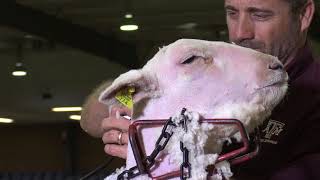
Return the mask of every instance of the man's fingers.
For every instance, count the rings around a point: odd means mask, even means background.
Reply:
[[[102,128],[105,132],[111,130],[111,129],[115,129],[126,132],[126,130],[127,132],[130,124],[130,121],[122,117],[121,117],[118,119],[114,117],[109,117],[104,119],[103,118],[102,124]]]
[[[116,156],[121,158],[126,159],[127,155],[127,145],[121,145],[123,146],[112,144],[108,144],[106,145],[105,146],[104,151],[108,154],[112,156]]]
[[[112,156],[116,156],[125,159],[127,155],[128,133],[127,134],[130,123],[131,122],[129,120],[123,117],[124,115],[131,116],[131,110],[127,108],[114,106],[110,110],[109,117],[104,119],[103,120],[101,125],[104,132],[102,138],[103,141],[105,145],[104,150],[106,153]],[[124,145],[119,145],[119,142],[123,144]],[[122,139],[119,141],[119,137],[120,138]]]
[[[108,143],[118,144],[119,142],[119,136],[121,132],[117,130],[116,130],[113,129],[108,131],[103,134],[102,139],[105,145],[106,144],[110,144]],[[128,144],[128,133],[126,132],[122,132],[121,138],[120,142],[123,144]]]
[[[126,116],[131,116],[131,110],[129,108],[121,106],[120,107],[118,106],[114,106],[112,107],[111,108],[109,113],[111,117],[112,116],[119,118],[117,117],[119,116],[123,116],[128,115]]]
[[[110,116],[107,118],[103,119],[102,124],[102,128],[104,131],[108,131],[111,129],[117,129],[123,131],[128,131],[129,126],[130,124],[129,120],[123,117],[124,116],[126,115],[130,117],[131,113],[130,109],[123,107],[119,107],[115,106],[111,108]]]

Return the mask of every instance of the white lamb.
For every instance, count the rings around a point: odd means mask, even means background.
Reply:
[[[287,81],[288,77],[277,58],[253,50],[222,42],[212,42],[200,40],[181,39],[161,49],[142,69],[132,70],[119,76],[100,96],[100,101],[109,105],[116,103],[115,94],[129,87],[136,89],[133,95],[133,121],[140,119],[167,119],[173,116],[177,119],[182,108],[188,109],[185,115],[192,119],[188,126],[187,135],[180,126],[174,130],[174,134],[166,148],[157,159],[158,165],[150,170],[150,175],[157,176],[179,169],[182,159],[182,154],[178,142],[183,141],[185,145],[190,151],[189,159],[192,166],[191,179],[207,179],[205,167],[210,164],[215,164],[218,152],[220,153],[223,141],[235,133],[234,128],[208,125],[198,123],[198,118],[232,118],[239,119],[244,125],[247,131],[250,132],[269,116],[272,110],[285,95],[287,88]],[[142,128],[142,141],[144,145],[146,155],[151,154],[162,127],[155,128]],[[219,172],[210,179],[220,179],[222,175],[227,178],[233,175],[226,161],[215,165]],[[131,148],[128,148],[127,168],[134,167],[136,163]],[[106,179],[116,179],[116,173]],[[137,179],[148,178],[148,175],[136,177]]]

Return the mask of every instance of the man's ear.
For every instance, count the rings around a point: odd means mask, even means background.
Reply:
[[[301,30],[301,32],[305,32],[309,27],[312,21],[315,9],[314,1],[312,0],[308,0],[308,1],[305,6],[302,10],[300,14]]]
[[[133,88],[135,92],[132,92],[133,102],[135,103],[139,101],[144,98],[153,96],[158,88],[157,82],[154,77],[148,73],[145,72],[141,70],[131,70],[126,73],[122,74],[116,79],[114,81],[111,86],[110,86],[101,93],[99,97],[99,101],[105,104],[110,105],[114,104],[116,99],[117,98],[115,98],[118,92],[129,88]]]

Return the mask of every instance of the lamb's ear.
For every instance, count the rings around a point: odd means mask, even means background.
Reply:
[[[141,70],[131,70],[121,75],[117,78],[115,79],[113,83],[100,94],[99,101],[105,104],[110,105],[114,104],[116,99],[117,94],[121,91],[123,91],[129,88],[134,88],[134,92],[130,92],[128,93],[132,93],[133,102],[136,103],[142,99],[148,97],[153,96],[158,88],[157,82],[154,77],[148,73],[145,72],[140,69]]]

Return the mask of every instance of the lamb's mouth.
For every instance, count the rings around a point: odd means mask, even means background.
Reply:
[[[276,81],[278,82],[274,82],[258,88],[255,89],[258,90],[265,89],[268,88],[277,87],[279,87],[277,88],[282,87],[287,85],[287,81]]]

